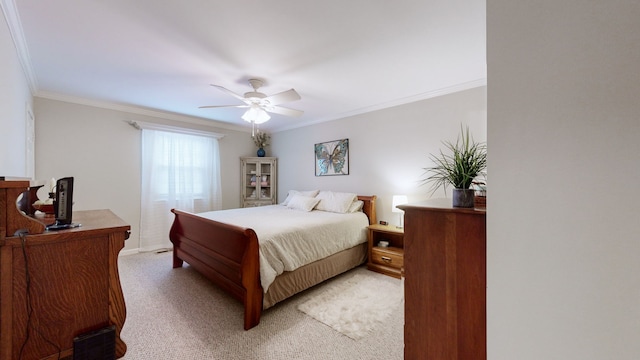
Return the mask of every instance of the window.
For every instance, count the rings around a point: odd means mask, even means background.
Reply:
[[[221,201],[218,140],[219,135],[215,134],[168,131],[149,128],[142,126],[142,165],[140,251],[148,251],[171,246],[168,235],[173,219],[173,214],[169,211],[173,208],[191,212],[201,212],[221,209]]]
[[[212,153],[213,139],[200,136],[187,135],[156,131],[153,142],[154,146],[149,150],[154,152],[151,160],[154,173],[155,181],[151,184],[158,200],[165,200],[171,195],[195,199],[204,199],[206,191],[205,186],[211,177],[209,173],[210,157],[202,155]]]

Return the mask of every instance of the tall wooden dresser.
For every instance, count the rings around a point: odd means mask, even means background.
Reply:
[[[57,359],[73,356],[74,338],[107,327],[115,327],[115,356],[119,358],[125,355],[126,345],[119,336],[126,318],[126,309],[118,271],[118,255],[129,235],[130,226],[109,210],[78,211],[73,213],[73,223],[80,223],[81,227],[57,231],[46,231],[43,221],[22,214],[15,205],[19,194],[29,189],[29,181],[0,181],[0,359]]]
[[[413,360],[424,359],[434,360],[471,359],[477,360],[486,359],[486,210],[451,208],[450,199],[398,206],[405,211],[404,247],[405,301],[405,327],[404,331],[405,351],[404,358]]]

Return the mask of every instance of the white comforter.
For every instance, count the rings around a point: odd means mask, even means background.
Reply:
[[[261,283],[265,293],[277,275],[287,271],[292,271],[302,266],[367,241],[366,227],[369,223],[366,215],[361,212],[344,214],[315,210],[308,212],[291,209],[281,205],[268,206],[205,212],[197,215],[210,219],[252,229],[256,232],[259,242],[260,269]]]

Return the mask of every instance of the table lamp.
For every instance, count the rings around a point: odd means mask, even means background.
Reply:
[[[403,216],[404,211],[396,207],[399,205],[407,204],[408,200],[406,195],[395,195],[393,196],[392,207],[392,212],[401,214],[399,216],[400,219],[397,228],[402,229],[403,227]]]

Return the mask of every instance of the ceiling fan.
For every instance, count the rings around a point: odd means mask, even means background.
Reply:
[[[210,84],[215,87],[242,101],[244,105],[217,105],[201,106],[198,108],[221,108],[226,107],[249,108],[242,117],[244,120],[253,124],[259,124],[267,121],[271,118],[266,112],[295,117],[302,115],[304,111],[278,106],[281,104],[301,99],[300,95],[292,88],[292,89],[269,96],[257,90],[265,83],[259,79],[249,79],[249,83],[253,87],[253,91],[246,92],[243,96],[218,85]]]

